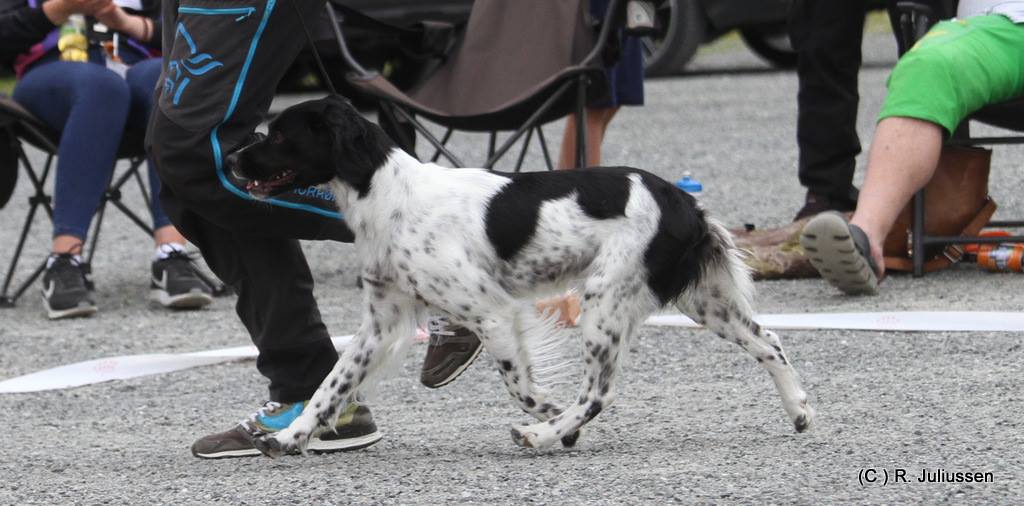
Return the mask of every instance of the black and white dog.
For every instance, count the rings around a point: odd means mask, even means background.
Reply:
[[[737,256],[727,230],[705,216],[692,197],[651,173],[631,168],[594,168],[584,170],[506,174],[477,169],[452,169],[421,163],[395,146],[379,127],[363,118],[344,98],[332,97],[290,107],[270,124],[267,136],[230,155],[228,165],[255,197],[268,197],[287,190],[328,183],[356,239],[365,297],[363,323],[303,412],[288,428],[257,440],[257,447],[272,456],[303,448],[313,431],[332,426],[343,405],[372,383],[386,362],[400,358],[417,327],[423,325],[430,312],[439,312],[477,334],[495,362],[513,401],[539,422],[511,429],[515,444],[543,449],[561,440],[567,447],[575,444],[579,429],[612,403],[619,364],[631,336],[650,314],[669,304],[750,353],[770,373],[797,432],[809,429],[815,415],[777,336],[752,321],[750,276]],[[531,333],[544,331],[531,301],[572,285],[581,292],[584,376],[578,398],[570,406],[558,405],[536,381]]]

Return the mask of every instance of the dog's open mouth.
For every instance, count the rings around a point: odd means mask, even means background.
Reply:
[[[249,181],[246,185],[246,190],[252,194],[265,197],[274,194],[280,188],[292,182],[296,178],[296,173],[290,169],[286,169],[267,179],[254,179]]]

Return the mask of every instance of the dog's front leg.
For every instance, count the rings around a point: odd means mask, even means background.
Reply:
[[[272,457],[304,449],[309,439],[319,430],[331,430],[344,407],[344,403],[350,401],[367,379],[377,369],[385,362],[399,340],[404,339],[409,340],[415,329],[415,305],[397,297],[388,297],[386,290],[370,289],[373,294],[367,302],[363,322],[351,341],[345,348],[331,372],[327,376],[300,415],[285,430],[256,439],[255,444],[260,451]]]
[[[310,438],[320,429],[333,426],[337,418],[366,375],[366,365],[363,361],[377,352],[380,339],[371,332],[372,326],[363,325],[346,347],[331,371],[321,384],[300,415],[286,428],[276,433],[270,434],[254,439],[255,446],[263,453],[271,457],[276,457],[298,451],[304,452]],[[363,349],[363,353],[356,352]]]

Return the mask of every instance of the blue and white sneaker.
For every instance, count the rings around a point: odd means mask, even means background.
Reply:
[[[204,437],[196,441],[191,448],[193,455],[199,458],[214,459],[236,457],[258,456],[262,454],[253,444],[253,439],[264,435],[282,430],[290,425],[301,413],[306,401],[294,403],[284,404],[276,402],[267,402],[264,406],[229,430]],[[328,453],[361,449],[374,444],[382,438],[382,434],[378,431],[368,407],[351,402],[341,414],[336,422],[334,431],[322,429],[309,440],[307,451],[317,453]]]

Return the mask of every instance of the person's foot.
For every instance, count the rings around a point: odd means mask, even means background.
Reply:
[[[483,349],[482,344],[477,336],[463,327],[451,324],[442,318],[434,318],[427,324],[430,338],[421,373],[421,383],[429,388],[439,388],[453,381],[470,366]]]
[[[193,309],[202,307],[212,302],[212,288],[198,276],[194,265],[186,253],[178,250],[172,250],[163,258],[154,261],[151,266],[152,274],[150,298],[164,307],[179,309]]]
[[[828,212],[817,215],[808,222],[801,233],[800,243],[813,265],[825,280],[845,293],[851,295],[876,294],[879,281],[884,272],[874,258],[870,242],[867,236],[859,227],[848,223],[839,213]]]
[[[793,221],[799,221],[802,219],[814,216],[827,211],[847,212],[851,212],[855,210],[857,201],[856,197],[850,198],[839,198],[821,195],[808,190],[805,199],[805,203],[795,216]],[[851,189],[851,194],[855,191]]]
[[[55,319],[88,316],[97,312],[97,308],[91,298],[86,280],[85,267],[77,256],[68,253],[52,255],[48,260],[42,282],[43,286],[42,296],[48,319]]]
[[[237,457],[258,456],[262,453],[252,444],[254,438],[286,428],[302,411],[306,401],[296,403],[284,404],[271,401],[227,431],[206,436],[196,441],[190,449],[195,457],[206,459],[215,459]],[[335,431],[322,429],[309,440],[307,451],[317,453],[327,453],[356,450],[373,445],[381,439],[382,435],[377,429],[369,409],[356,403],[350,403],[339,417],[335,425]]]

